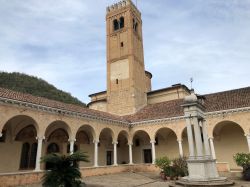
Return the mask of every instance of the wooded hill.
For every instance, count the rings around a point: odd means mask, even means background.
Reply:
[[[43,97],[54,100],[64,102],[64,103],[75,104],[83,106],[87,106],[82,102],[75,97],[71,96],[71,94],[58,89],[44,80],[40,78],[34,77],[36,76],[30,76],[22,73],[12,72],[14,73],[0,72],[0,87],[7,88],[15,91],[32,94],[32,95],[36,96]]]

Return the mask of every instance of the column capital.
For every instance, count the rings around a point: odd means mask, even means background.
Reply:
[[[133,142],[128,142],[127,145],[128,145],[131,146],[129,145],[133,146]]]
[[[207,138],[213,140],[215,138],[213,137],[209,137]]]
[[[99,140],[93,140],[93,143],[99,143]]]
[[[72,139],[68,139],[69,142],[75,142],[77,140],[73,138]]]
[[[155,140],[151,140],[150,142],[151,144],[155,144],[157,142]]]
[[[3,135],[0,131],[0,137],[4,136]]]
[[[115,141],[111,143],[114,145],[116,144],[117,146],[118,142],[119,141]]]
[[[184,140],[180,139],[177,139],[177,142],[182,142]]]
[[[250,134],[245,134],[246,138],[250,138]]]
[[[36,140],[45,140],[45,136],[38,137],[37,135]]]

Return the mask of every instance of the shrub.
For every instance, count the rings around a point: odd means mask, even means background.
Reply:
[[[67,156],[68,155],[61,155],[53,153],[45,156],[41,159],[41,162],[49,163],[52,166],[51,169],[46,171],[43,177],[43,186],[46,187],[80,187],[81,185],[81,174],[79,170],[79,167],[76,163],[80,161],[89,162],[87,157],[84,153],[80,152],[76,152],[72,154]]]
[[[181,157],[173,159],[172,164],[173,162],[173,166],[175,169],[176,175],[183,177],[188,175],[188,170],[187,161],[187,157]]]
[[[237,165],[242,167],[243,169],[243,178],[246,180],[250,181],[250,153],[238,153],[234,155],[234,159]]]
[[[168,157],[164,156],[166,157],[161,157],[156,159],[155,161],[155,165],[161,169],[163,171],[165,171],[166,168],[170,166],[171,162],[171,161]]]

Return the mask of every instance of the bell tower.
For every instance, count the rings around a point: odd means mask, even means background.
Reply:
[[[107,7],[106,22],[107,36],[107,111],[114,114],[121,115],[125,115],[132,114],[136,112],[147,104],[147,94],[146,81],[143,50],[142,25],[141,14],[131,0],[124,0],[111,6]]]

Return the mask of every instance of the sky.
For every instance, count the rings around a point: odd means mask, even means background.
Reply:
[[[153,74],[152,84],[153,90],[167,87],[180,82],[190,87],[190,78],[193,77],[193,86],[197,94],[204,94],[250,86],[250,0],[138,0],[138,7],[142,14],[143,26],[144,58],[146,69]],[[88,95],[97,92],[106,90],[106,31],[105,24],[106,7],[118,1],[115,0],[0,0],[0,71],[13,72],[20,72],[36,76],[45,80],[60,89],[70,93],[87,104],[90,100]]]

